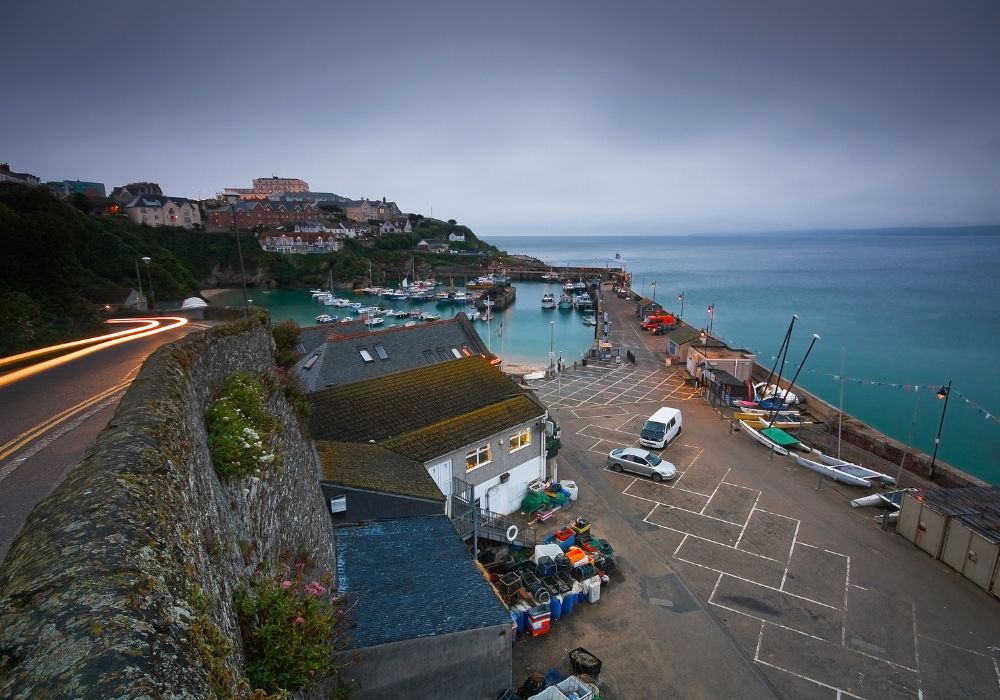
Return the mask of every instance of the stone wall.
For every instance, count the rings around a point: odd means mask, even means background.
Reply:
[[[0,569],[0,697],[205,697],[234,695],[243,670],[240,638],[232,607],[233,592],[242,576],[250,575],[263,563],[276,563],[283,553],[309,551],[322,569],[333,570],[333,537],[319,486],[319,468],[292,409],[279,392],[268,401],[281,426],[282,467],[265,476],[221,483],[213,470],[206,444],[204,411],[225,378],[239,371],[274,372],[270,334],[263,320],[255,318],[193,334],[160,349],[148,359],[109,423],[85,458],[29,517]]]

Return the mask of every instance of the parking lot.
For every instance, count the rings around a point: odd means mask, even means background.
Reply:
[[[529,670],[563,665],[565,651],[581,645],[606,659],[601,677],[610,697],[1000,698],[1000,602],[891,532],[881,532],[868,512],[849,508],[848,500],[866,492],[827,482],[820,489],[816,477],[787,458],[774,456],[742,434],[733,432],[685,381],[686,372],[656,360],[655,339],[636,337],[645,344],[637,365],[587,365],[538,385],[535,392],[559,417],[565,445],[559,459],[559,476],[577,480],[581,494],[570,515],[586,515],[601,537],[613,541],[621,568],[599,603],[554,626],[550,636],[519,642],[515,650],[515,683]],[[683,409],[684,432],[660,454],[678,468],[677,478],[663,484],[606,468],[611,448],[638,445],[638,431],[646,417],[663,404]]]

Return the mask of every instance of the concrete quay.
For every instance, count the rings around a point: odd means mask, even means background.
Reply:
[[[592,521],[594,534],[615,546],[618,567],[596,605],[578,606],[571,616],[555,622],[548,636],[517,641],[514,651],[514,682],[519,685],[530,672],[555,667],[569,674],[568,651],[582,645],[604,661],[599,679],[606,698],[995,698],[1000,696],[1000,601],[892,532],[880,529],[870,509],[851,509],[849,500],[870,492],[823,480],[786,457],[776,456],[736,430],[691,385],[683,368],[664,366],[663,339],[639,330],[633,304],[604,291],[605,308],[612,320],[612,341],[635,355],[636,364],[590,363],[531,384],[560,422],[564,446],[557,459],[559,478],[577,481],[580,499],[550,521],[553,532],[580,515]],[[617,446],[637,445],[641,423],[661,404],[683,409],[684,432],[660,454],[678,467],[678,478],[663,484],[605,469],[607,452]]]

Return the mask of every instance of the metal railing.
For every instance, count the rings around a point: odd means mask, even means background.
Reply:
[[[474,490],[472,485],[453,476],[452,505],[452,521],[463,540],[474,536],[494,541],[514,544],[525,547],[533,547],[536,543],[535,531],[518,524],[513,517],[477,507],[473,499]],[[517,528],[517,535],[513,540],[509,540],[508,533],[511,527]]]

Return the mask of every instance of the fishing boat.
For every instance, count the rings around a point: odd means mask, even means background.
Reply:
[[[589,312],[593,310],[593,304],[590,296],[587,292],[586,293],[578,294],[573,297],[572,303],[575,310],[582,312]]]
[[[321,314],[315,317],[316,322],[323,324],[336,322],[339,319],[335,316],[331,316],[327,314]]]
[[[429,312],[422,312],[420,315],[420,319],[423,321],[435,321],[440,319],[442,317],[438,314]]]
[[[583,324],[587,326],[597,326],[597,321],[594,315],[585,315],[581,317],[581,319]]]
[[[452,302],[456,305],[465,305],[468,299],[468,294],[464,291],[459,290],[453,293]]]
[[[560,297],[558,304],[559,310],[571,310],[573,307],[573,298],[568,294],[563,293]]]
[[[438,306],[444,306],[451,305],[453,301],[452,295],[447,291],[439,291],[434,296],[434,300]]]
[[[553,309],[557,307],[557,303],[555,298],[552,293],[547,292],[543,294],[541,302],[541,309]]]

